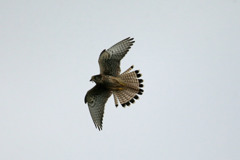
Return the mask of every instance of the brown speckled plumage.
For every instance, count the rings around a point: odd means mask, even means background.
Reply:
[[[91,116],[96,127],[100,130],[102,129],[102,123],[104,112],[105,103],[106,103],[109,97],[113,94],[115,106],[117,107],[119,102],[123,107],[128,106],[133,103],[138,99],[140,99],[138,95],[142,95],[143,91],[142,86],[143,88],[143,80],[139,78],[141,77],[139,70],[131,71],[133,69],[133,65],[121,74],[120,63],[121,59],[125,56],[133,44],[134,43],[133,38],[127,38],[114,45],[108,49],[101,52],[98,62],[100,67],[100,74],[98,75],[92,76],[91,81],[94,81],[96,84],[92,89],[88,91],[85,97],[85,101],[88,105]]]

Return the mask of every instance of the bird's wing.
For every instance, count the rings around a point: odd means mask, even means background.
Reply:
[[[98,128],[100,131],[102,128],[102,124],[104,112],[105,104],[110,96],[111,96],[112,92],[99,85],[95,85],[92,89],[88,91],[85,97],[85,103],[88,103],[89,110],[93,121],[97,129]]]
[[[108,49],[107,50],[103,50],[99,57],[99,60],[98,60],[100,68],[100,74],[115,76],[119,75],[121,71],[120,68],[120,63],[121,59],[125,56],[135,41],[132,40],[134,39],[129,37],[117,43]]]

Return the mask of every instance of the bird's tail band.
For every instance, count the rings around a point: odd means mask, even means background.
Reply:
[[[125,87],[123,90],[113,91],[114,99],[116,107],[118,106],[118,100],[123,107],[127,106],[125,105],[130,106],[130,104],[135,102],[135,100],[139,99],[139,96],[137,95],[142,95],[143,93],[143,79],[140,79],[141,75],[142,76],[139,72],[139,70],[131,71],[133,68],[133,66],[132,66],[129,68],[119,76],[123,81],[125,85]]]

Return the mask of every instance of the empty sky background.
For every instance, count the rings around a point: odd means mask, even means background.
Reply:
[[[103,159],[128,160],[132,159],[195,160],[240,160],[240,154],[240,47],[240,0],[173,0],[165,1],[161,0],[133,1],[126,0],[116,1],[93,1],[71,0],[67,1],[45,0],[40,1],[14,0],[0,0],[0,160],[56,160]],[[91,76],[99,73],[98,58],[102,50],[129,36],[134,37],[136,42],[121,63],[122,71],[133,65],[142,72],[145,86],[145,92],[135,104],[125,108],[114,106],[113,97],[110,97],[106,105],[102,132],[95,129],[87,106],[84,102],[84,97],[87,91],[95,85],[89,81]]]

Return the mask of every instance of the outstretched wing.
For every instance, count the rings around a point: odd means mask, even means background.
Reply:
[[[107,50],[103,50],[99,57],[99,60],[98,60],[100,68],[100,74],[115,76],[119,75],[121,71],[120,68],[120,61],[127,53],[135,41],[132,40],[134,39],[129,37],[119,42],[108,49]]]
[[[100,131],[102,128],[102,123],[104,112],[105,104],[112,93],[111,92],[100,85],[95,85],[92,89],[88,91],[85,97],[85,103],[88,103],[89,110],[93,121],[97,129],[98,128]]]

